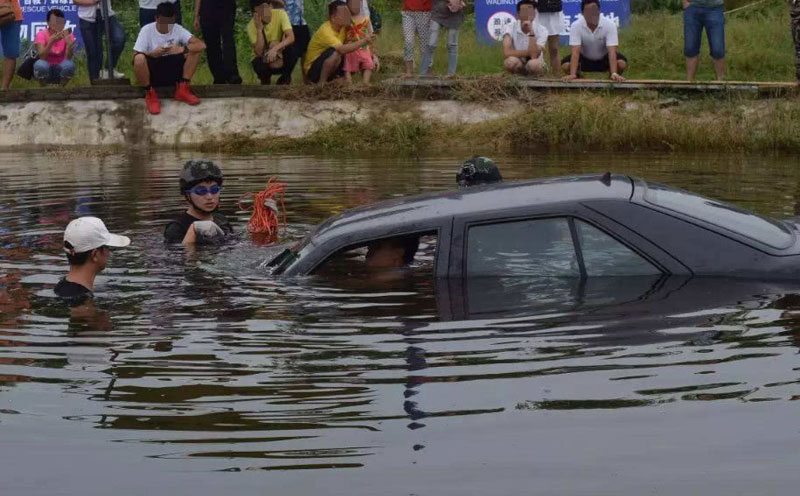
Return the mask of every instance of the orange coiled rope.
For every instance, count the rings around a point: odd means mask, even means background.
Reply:
[[[284,204],[284,193],[286,189],[286,183],[278,182],[274,177],[269,179],[264,190],[256,193],[245,193],[239,200],[239,209],[246,211],[252,209],[252,213],[246,228],[247,232],[258,235],[268,242],[275,242],[278,237],[278,231],[281,225],[286,226],[286,218]],[[242,202],[251,197],[253,201],[252,207],[244,207]]]

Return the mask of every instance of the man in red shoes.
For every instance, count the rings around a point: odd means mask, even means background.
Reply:
[[[160,114],[160,103],[154,87],[176,85],[174,99],[193,105],[200,103],[200,99],[192,93],[189,83],[195,72],[201,55],[206,47],[203,41],[195,37],[187,30],[175,22],[176,18],[175,4],[165,2],[157,5],[155,22],[144,26],[140,31],[134,46],[134,73],[138,81],[146,90],[145,101],[150,114]]]

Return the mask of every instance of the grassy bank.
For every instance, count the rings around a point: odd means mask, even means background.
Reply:
[[[401,111],[359,122],[352,120],[323,128],[304,138],[254,141],[245,136],[223,136],[205,145],[204,149],[232,152],[261,151],[284,153],[332,152],[337,153],[381,151],[414,154],[450,153],[454,150],[464,150],[471,153],[561,151],[793,151],[800,147],[800,138],[794,125],[800,118],[800,98],[776,100],[716,99],[699,99],[680,102],[651,99],[592,94],[539,96],[537,101],[520,105],[520,110],[498,120],[480,124],[451,126],[435,125]]]
[[[788,9],[783,0],[769,0],[762,4],[727,16],[726,36],[728,72],[730,80],[779,81],[794,81],[793,45],[790,34]],[[680,12],[661,10],[633,14],[631,26],[620,32],[620,49],[630,59],[630,69],[626,76],[632,79],[685,79],[682,18]],[[483,45],[475,38],[474,17],[469,16],[460,34],[459,63],[458,73],[462,76],[474,76],[500,73],[501,65],[500,47]],[[397,75],[403,69],[402,52],[403,45],[398,2],[382,0],[375,4],[380,4],[383,21],[383,31],[377,43],[377,49],[382,58],[384,68],[376,80]],[[113,3],[128,35],[125,51],[117,69],[131,75],[132,48],[138,28],[138,12],[135,1],[124,0]],[[249,15],[245,2],[239,0],[237,52],[241,74],[246,84],[258,84],[250,65],[252,54],[244,29]],[[323,0],[306,0],[306,17],[314,28],[323,18]],[[704,40],[698,79],[709,80],[713,77],[706,40]],[[444,74],[445,44],[441,43],[435,58],[434,74]],[[194,84],[211,84],[212,78],[206,64],[202,64],[194,80]],[[79,61],[79,73],[72,85],[87,85],[88,79],[84,61]],[[190,1],[183,0],[185,25],[191,26],[192,12]],[[12,88],[32,87],[37,84],[15,78]],[[294,81],[300,83],[299,69],[296,69]],[[563,54],[567,54],[567,48],[562,47]]]

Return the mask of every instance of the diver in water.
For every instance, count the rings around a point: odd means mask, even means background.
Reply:
[[[502,176],[497,166],[494,161],[486,157],[476,155],[465,161],[460,167],[456,177],[459,188],[469,187],[502,182]]]
[[[204,244],[212,244],[221,242],[234,231],[226,217],[217,211],[223,183],[223,175],[219,166],[210,160],[196,159],[185,163],[180,174],[179,180],[181,192],[189,205],[188,209],[166,226],[164,234],[166,243],[181,243],[185,245]]]

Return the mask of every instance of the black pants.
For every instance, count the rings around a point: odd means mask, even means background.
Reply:
[[[236,5],[235,0],[201,0],[200,11],[200,25],[206,48],[208,64],[214,79],[214,84],[241,83],[241,79],[238,71],[234,32]]]
[[[262,85],[267,85],[271,84],[271,77],[275,75],[281,76],[277,79],[277,84],[290,84],[291,80],[291,69],[288,68],[287,60],[289,55],[287,52],[291,51],[291,46],[284,49],[284,63],[283,67],[276,69],[268,67],[270,66],[260,57],[255,57],[251,62],[252,67],[259,79]]]
[[[293,44],[288,47],[284,54],[284,65],[285,71],[278,80],[278,84],[289,84],[291,81],[291,75],[297,63],[301,57],[305,55],[311,37],[308,25],[298,26],[293,25],[292,28],[295,40]]]

